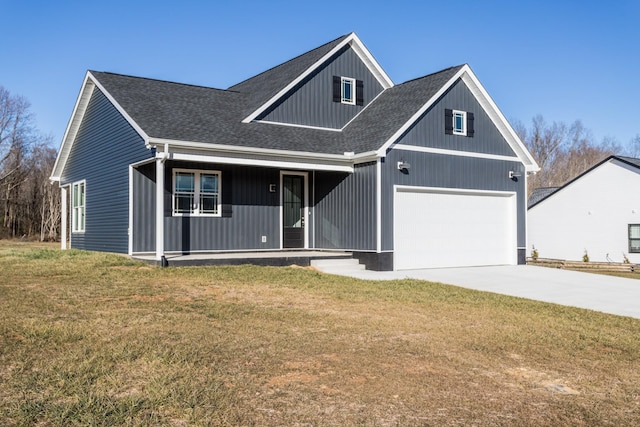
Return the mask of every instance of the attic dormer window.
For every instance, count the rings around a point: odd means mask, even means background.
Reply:
[[[354,105],[355,103],[355,98],[354,94],[355,90],[355,79],[345,77],[341,77],[341,101],[342,103]]]
[[[364,84],[362,80],[358,80],[354,78],[349,77],[333,76],[333,101],[349,105],[364,105]]]
[[[445,134],[452,135],[458,135],[462,136],[473,137],[475,132],[474,129],[474,113],[458,110],[445,109]]]

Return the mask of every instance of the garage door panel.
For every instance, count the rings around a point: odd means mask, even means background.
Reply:
[[[515,195],[510,193],[480,193],[454,192],[450,193],[405,190],[395,192],[394,263],[396,269],[428,268],[485,265],[514,264],[516,251],[515,220]]]

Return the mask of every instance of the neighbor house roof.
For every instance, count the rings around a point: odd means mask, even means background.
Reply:
[[[534,205],[554,192],[558,190],[559,187],[541,187],[533,190],[527,201],[528,208]]]
[[[538,204],[563,190],[570,185],[604,164],[613,160],[616,160],[623,163],[638,169],[639,174],[640,172],[640,159],[630,157],[611,155],[569,181],[559,187],[553,187],[539,188],[534,190],[529,198],[527,209],[530,209]]]
[[[225,90],[97,71],[88,71],[64,137],[52,176],[53,180],[59,179],[93,90],[98,87],[149,146],[171,144],[207,150],[236,150],[259,153],[288,153],[321,157],[334,161],[365,161],[386,155],[386,150],[401,136],[459,79],[465,82],[528,170],[538,170],[537,165],[525,147],[467,65],[453,67],[395,86],[353,32],[330,42]],[[381,84],[384,91],[365,108],[341,131],[295,126],[285,126],[253,120],[262,111],[287,93],[295,83],[303,79],[347,46],[352,47]]]

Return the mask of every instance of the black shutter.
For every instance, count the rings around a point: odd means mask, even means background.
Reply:
[[[232,179],[232,175],[231,171],[224,171],[224,176],[221,176],[222,184],[222,208],[221,217],[232,217],[233,205]],[[221,171],[221,175],[223,174]]]
[[[356,80],[356,105],[364,105],[364,84],[362,80]]]
[[[333,76],[333,102],[341,102],[342,97],[341,90],[341,77],[337,76]]]
[[[474,135],[474,114],[470,112],[467,112],[467,136],[469,137],[473,137]]]
[[[444,116],[445,122],[445,134],[453,135],[453,110],[449,109],[445,109],[445,118]]]

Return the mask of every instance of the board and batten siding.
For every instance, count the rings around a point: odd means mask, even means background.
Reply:
[[[385,159],[382,169],[382,216],[383,220],[382,235],[382,250],[393,250],[393,217],[394,185],[497,191],[516,192],[517,226],[517,246],[524,248],[526,243],[526,224],[525,220],[526,204],[526,194],[524,166],[521,162],[448,155],[391,149]],[[411,167],[406,174],[399,170],[396,165],[399,161],[410,163]],[[521,175],[516,181],[509,178],[509,171],[513,171]]]
[[[423,116],[411,129],[407,131],[398,144],[480,153],[507,156],[517,156],[505,140],[480,104],[462,80],[458,80]],[[445,125],[444,121],[445,109],[457,110],[474,113],[474,126],[475,132],[473,137],[445,134]]]
[[[167,161],[165,165],[164,202],[164,217],[165,251],[187,253],[200,251],[253,250],[280,249],[280,202],[279,169],[253,167],[243,167],[214,164]],[[213,170],[221,172],[222,194],[222,213],[221,217],[172,216],[172,199],[173,171],[173,169]],[[152,252],[155,248],[155,203],[145,202],[149,199],[155,200],[155,176],[145,170],[149,167],[145,166],[138,171],[136,191],[141,191],[135,196],[134,215],[135,230],[134,237],[134,252]],[[270,192],[270,184],[276,184],[276,192]],[[144,218],[151,219],[150,224],[143,224]],[[262,242],[262,236],[266,236],[266,242]]]
[[[152,157],[151,151],[146,148],[143,140],[97,87],[93,92],[60,180],[60,187],[86,179],[86,214],[85,233],[70,233],[70,243],[72,248],[123,253],[128,253],[129,203],[129,165]],[[69,192],[69,201],[71,206],[73,194]]]
[[[314,216],[316,249],[338,249],[364,251],[376,251],[376,162],[356,165],[352,174],[328,172],[315,172]]]
[[[383,90],[382,86],[354,51],[349,47],[345,47],[326,63],[298,85],[278,103],[259,117],[259,120],[301,125],[339,129],[343,127],[352,119]],[[333,102],[333,76],[348,77],[363,81],[364,106],[349,105],[338,102]]]

